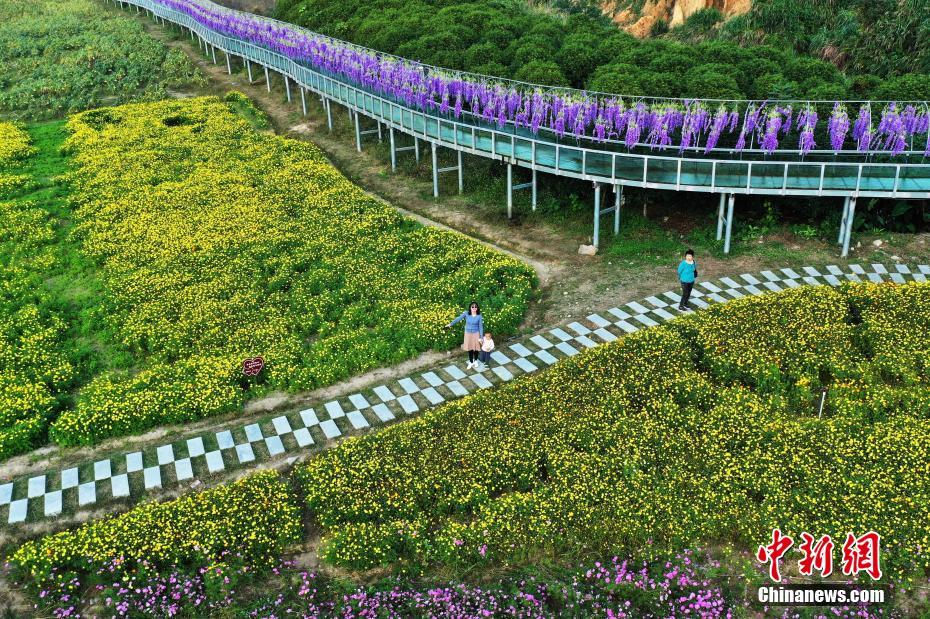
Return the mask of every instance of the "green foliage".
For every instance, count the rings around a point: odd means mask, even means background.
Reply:
[[[930,71],[930,14],[925,0],[754,0],[750,13],[729,20],[720,31],[721,38],[744,43],[768,43],[827,60],[854,75],[881,76],[876,82],[890,78],[891,82],[874,89],[858,89],[859,97],[922,100],[928,99],[926,85]],[[908,80],[895,83],[899,76],[910,76]]]
[[[743,49],[737,42],[715,39],[720,13],[714,10],[700,11],[666,38],[641,40],[618,31],[614,24],[599,14],[594,3],[568,1],[552,3],[560,12],[531,11],[521,0],[473,0],[451,3],[446,0],[412,0],[399,6],[395,0],[279,0],[276,13],[280,18],[369,47],[445,67],[558,86],[564,85],[623,94],[667,96],[696,96],[730,98],[756,97],[779,91],[807,97],[811,92],[847,94],[846,78],[825,61],[799,57],[790,50],[770,47]],[[706,43],[684,44],[671,40],[676,36]],[[756,85],[758,78],[771,74],[768,79]],[[692,75],[692,69],[705,69]]]
[[[551,61],[539,60],[534,60],[522,66],[515,74],[515,79],[528,82],[549,84],[555,86],[566,86],[570,84],[561,72],[559,65]]]
[[[309,508],[324,532],[322,555],[332,563],[357,569],[392,564],[398,569],[434,562],[449,566],[537,564],[543,557],[576,558],[629,548],[675,549],[712,541],[755,547],[776,525],[791,535],[813,530],[836,537],[871,529],[882,531],[884,571],[897,577],[929,565],[918,551],[927,535],[925,465],[930,455],[925,426],[930,409],[930,370],[926,337],[930,312],[930,285],[855,284],[840,288],[814,287],[734,301],[579,354],[538,375],[446,405],[412,421],[345,442],[296,470]],[[817,414],[821,386],[831,388],[823,418]],[[882,416],[864,415],[873,404]]]
[[[108,103],[163,98],[167,89],[200,82],[204,79],[181,50],[171,50],[164,44],[144,34],[143,26],[137,19],[106,10],[101,3],[90,0],[39,1],[4,0],[0,7],[0,113],[16,118],[33,119],[53,118]]]

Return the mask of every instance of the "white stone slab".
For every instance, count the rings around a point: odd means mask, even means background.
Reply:
[[[598,327],[604,327],[609,325],[611,321],[609,321],[597,314],[592,314],[586,317],[586,319]]]
[[[463,397],[469,394],[468,392],[462,384],[458,380],[454,380],[446,384],[446,386],[456,397]],[[384,418],[381,413],[375,412],[382,421],[387,421],[394,418],[392,413],[387,409],[387,413],[391,417]],[[524,361],[521,358],[520,361]]]
[[[144,485],[145,489],[149,489],[161,487],[162,483],[160,466],[155,466],[151,467],[148,467],[143,470],[144,478]]]
[[[401,406],[405,413],[409,414],[415,412],[420,409],[410,395],[405,395],[398,398],[398,402]]]
[[[404,391],[408,394],[412,394],[420,391],[420,389],[413,380],[408,377],[406,377],[399,380],[398,383]]]
[[[172,444],[160,446],[156,449],[157,458],[158,465],[166,465],[172,463],[175,459]]]
[[[341,435],[341,431],[333,420],[327,420],[320,423],[320,427],[324,434],[327,439],[333,439]]]
[[[441,403],[445,400],[433,387],[428,387],[422,391],[422,393],[432,405],[437,405]]]
[[[191,461],[188,457],[174,462],[176,477],[177,481],[182,481],[194,478]]]
[[[429,385],[433,387],[437,387],[443,385],[444,381],[434,372],[427,372],[422,375],[422,377]]]
[[[67,489],[78,486],[79,482],[79,469],[76,467],[72,468],[66,469],[61,472],[61,489]],[[0,498],[0,504],[3,504],[1,496]]]
[[[360,393],[354,393],[349,396],[350,402],[359,410],[371,407],[371,405],[365,397]],[[431,372],[430,371],[429,374],[436,375]]]
[[[244,443],[236,446],[235,448],[237,457],[240,463],[244,464],[255,460],[254,450],[253,449],[251,443]]]
[[[272,424],[275,430],[276,434],[281,435],[293,432],[289,420],[284,416],[280,416],[272,419]]]
[[[8,505],[12,501],[13,485],[12,481],[11,483],[0,484],[0,506],[4,505]]]
[[[540,335],[535,335],[530,338],[530,341],[538,347],[543,350],[548,349],[554,345],[546,339]]]
[[[96,482],[89,482],[78,485],[78,505],[81,506],[91,504],[96,502]]]
[[[12,524],[26,521],[28,509],[28,499],[20,499],[10,503],[8,519],[8,523]]]
[[[62,491],[58,490],[45,494],[44,499],[44,514],[46,517],[59,515],[62,511]]]
[[[300,428],[294,431],[293,435],[298,445],[298,446],[302,448],[314,444],[311,434],[307,428]],[[377,406],[384,406],[382,403]]]
[[[126,497],[130,495],[130,487],[127,474],[122,474],[111,477],[111,493],[114,498]]]
[[[258,424],[249,424],[244,427],[246,438],[248,442],[256,442],[262,440],[264,437],[261,429]]]
[[[281,439],[279,436],[270,436],[265,439],[265,444],[269,454],[269,456],[274,457],[279,455],[285,452],[285,448]]]
[[[221,451],[217,450],[216,451],[212,451],[205,454],[208,471],[214,473],[226,469]]]
[[[198,457],[204,455],[205,449],[202,437],[195,437],[187,440],[187,445],[188,453],[189,457]]]
[[[367,420],[364,416],[360,411],[352,411],[347,414],[348,420],[354,429],[359,430],[364,428],[371,427]]]
[[[338,401],[334,400],[325,403],[324,407],[328,414],[331,419],[337,419],[345,416],[345,412],[341,405]]]
[[[28,480],[27,491],[27,498],[35,498],[45,494],[46,488],[46,475],[42,475],[40,476],[33,477]]]
[[[386,404],[380,403],[371,408],[372,410],[381,422],[387,422],[396,418],[393,413]],[[461,385],[456,381],[447,384],[453,391],[455,394],[455,389],[452,389],[452,385]]]
[[[217,442],[220,449],[230,449],[235,446],[235,442],[230,431],[225,430],[216,434]]]
[[[306,427],[311,427],[319,424],[319,420],[313,408],[307,409],[300,412],[300,416],[303,422]]]
[[[142,452],[134,452],[126,455],[127,471],[129,473],[140,471],[143,469],[143,456]]]
[[[111,463],[109,459],[94,462],[94,477],[95,481],[98,481],[110,478],[112,476]]]

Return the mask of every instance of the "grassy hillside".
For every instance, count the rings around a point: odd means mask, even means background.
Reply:
[[[872,93],[875,98],[930,99],[930,5],[924,0],[754,0],[751,12],[725,21],[717,10],[710,9],[694,14],[684,25],[671,31],[667,38],[688,42],[715,39],[738,43],[743,46],[768,45],[829,61],[850,76],[853,89],[858,92]],[[803,96],[803,88],[789,79],[782,87],[798,96]]]

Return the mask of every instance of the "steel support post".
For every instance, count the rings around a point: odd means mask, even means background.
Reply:
[[[305,90],[303,86],[300,86],[300,90],[302,107],[303,115],[307,117],[307,107]]]
[[[842,245],[844,240],[845,234],[845,230],[849,212],[850,200],[852,199],[848,196],[844,198],[844,202],[838,236],[838,245]]]
[[[361,137],[359,116],[357,112],[352,114],[354,120],[354,124],[356,144],[357,151],[360,152],[362,151],[361,142]]]
[[[333,124],[331,110],[331,103],[329,99],[324,99],[325,103],[324,104],[326,110],[328,129],[331,133],[333,129]]]
[[[507,166],[507,212],[508,218],[512,218],[513,196],[513,177],[512,164],[508,163]]]
[[[415,160],[418,165],[420,162],[420,156],[419,141],[417,137],[414,137],[414,144]]]
[[[287,100],[290,104],[291,100],[291,94],[289,77],[286,75],[284,75],[284,79],[286,90],[286,94]]]
[[[437,151],[436,142],[431,142],[432,173],[433,177],[433,194],[434,198],[439,198],[439,184],[438,182],[439,176]]]
[[[226,57],[226,61],[227,69],[229,75],[232,75],[232,72],[230,55],[228,52],[224,52]]]
[[[731,237],[735,200],[735,194],[730,193],[729,196],[726,223],[724,245],[724,253],[728,255],[730,248]]]
[[[264,66],[264,72],[266,79],[266,84],[267,90],[270,94],[271,91],[270,74],[267,66]]]
[[[537,205],[537,198],[538,194],[537,189],[537,170],[532,168],[531,193],[531,209],[535,212]]]
[[[600,205],[601,197],[601,187],[600,183],[594,183],[594,225],[592,243],[597,248],[599,244]]]
[[[848,255],[852,229],[854,219],[856,202],[856,198],[854,197],[849,199],[848,212],[846,220],[842,252],[842,257],[847,257]]]
[[[382,143],[383,138],[382,137],[382,125],[381,120],[377,121],[377,126],[378,140],[379,144]]]
[[[716,240],[721,240],[723,235],[724,213],[725,208],[726,194],[721,193],[719,202],[718,211],[717,221]]]
[[[397,156],[396,151],[395,136],[393,127],[389,127],[389,136],[391,159],[391,164],[392,172],[396,172],[396,162]]]
[[[211,48],[212,58],[213,64],[217,64],[216,53],[216,48],[211,43]]]
[[[620,223],[620,212],[623,200],[624,185],[618,185],[614,187],[615,198],[614,211],[614,234],[615,236],[619,235]]]
[[[247,57],[245,61],[246,62],[246,66],[247,70],[248,78],[250,85],[253,83],[253,79],[250,60]]]
[[[458,192],[460,195],[463,194],[464,188],[463,163],[463,156],[462,151],[457,151],[457,159],[458,169],[457,173],[458,177]]]

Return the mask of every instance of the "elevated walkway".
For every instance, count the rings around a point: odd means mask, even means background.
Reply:
[[[458,118],[422,110],[350,82],[347,78],[310,67],[262,46],[212,30],[187,14],[153,0],[113,0],[122,7],[133,6],[188,30],[217,62],[216,50],[222,51],[231,74],[233,58],[241,58],[252,80],[253,64],[262,67],[270,91],[270,69],[283,77],[290,101],[292,84],[298,88],[305,114],[307,92],[317,95],[324,105],[332,129],[332,102],[346,107],[354,123],[357,149],[361,152],[363,137],[376,132],[380,141],[385,129],[390,140],[392,165],[396,167],[397,154],[412,147],[397,147],[397,133],[413,137],[416,156],[420,157],[419,140],[429,143],[432,152],[434,196],[439,194],[438,176],[441,172],[457,171],[462,190],[462,153],[500,160],[508,167],[507,216],[511,216],[513,191],[523,188],[532,189],[532,206],[536,205],[536,183],[538,172],[591,181],[595,186],[593,243],[598,244],[600,216],[613,213],[615,234],[619,229],[619,217],[624,186],[720,194],[717,238],[724,240],[725,252],[729,250],[736,194],[786,196],[831,196],[842,198],[843,216],[839,239],[843,256],[847,255],[857,198],[930,199],[930,161],[915,155],[900,157],[901,162],[874,161],[872,155],[846,151],[839,152],[813,151],[804,156],[794,150],[767,154],[760,150],[715,150],[707,157],[696,151],[659,155],[645,147],[628,149],[621,143],[557,137],[549,130],[535,134],[510,122],[502,127],[465,114]],[[440,147],[458,151],[457,166],[438,168],[436,149]],[[532,182],[513,185],[513,165],[532,170]],[[613,190],[613,205],[603,209],[602,188]],[[232,14],[243,14],[202,0],[196,4]],[[377,129],[361,129],[362,116],[377,122]]]

